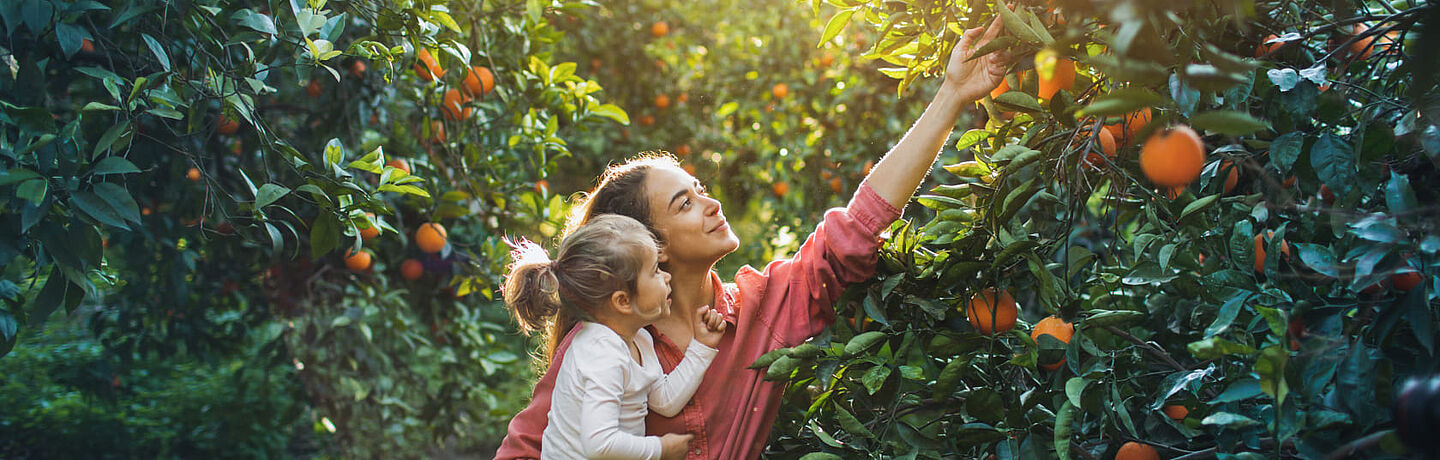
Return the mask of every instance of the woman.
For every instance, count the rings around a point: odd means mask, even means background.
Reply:
[[[929,170],[959,117],[960,111],[995,89],[1003,78],[1007,57],[1001,52],[970,61],[973,51],[999,34],[1002,28],[997,18],[983,34],[979,28],[966,31],[950,56],[944,83],[914,126],[874,167],[846,208],[832,209],[792,259],[771,262],[762,272],[747,266],[735,275],[735,284],[724,284],[712,268],[721,258],[738,248],[738,239],[725,221],[719,202],[706,195],[701,184],[667,157],[643,157],[608,169],[571,225],[571,229],[597,215],[611,213],[629,216],[648,226],[663,243],[661,262],[671,275],[672,315],[649,326],[662,367],[668,372],[683,358],[685,349],[674,344],[689,344],[696,331],[696,311],[709,304],[732,324],[718,345],[718,352],[690,403],[675,418],[652,414],[646,419],[647,434],[693,433],[685,458],[700,459],[759,458],[779,410],[784,384],[763,381],[764,371],[745,368],[768,350],[798,345],[823,330],[834,318],[832,306],[846,286],[872,277],[882,232],[895,220]],[[555,352],[529,406],[513,419],[496,459],[538,458],[557,367],[575,330],[549,330]]]

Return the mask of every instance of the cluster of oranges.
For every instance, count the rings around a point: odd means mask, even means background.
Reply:
[[[450,121],[462,121],[467,119],[473,114],[473,107],[469,106],[470,102],[486,95],[495,89],[495,74],[486,66],[471,66],[463,70],[465,74],[458,86],[447,90],[442,97],[441,113]],[[418,78],[423,81],[432,82],[443,78],[447,71],[429,50],[421,48],[417,53],[417,61],[413,67]],[[436,136],[443,140],[443,133]]]
[[[1011,330],[1016,324],[1018,317],[1018,305],[1010,292],[997,290],[993,288],[986,288],[972,297],[966,309],[967,318],[976,331],[985,335],[993,335]],[[1075,332],[1074,324],[1056,316],[1049,316],[1036,323],[1032,328],[1031,338],[1038,343],[1041,336],[1050,336],[1068,345]],[[1063,358],[1057,361],[1048,363],[1040,363],[1041,368],[1050,371],[1058,370],[1065,362]]]
[[[446,229],[440,223],[430,222],[421,225],[415,232],[414,237],[416,245],[423,253],[432,254],[441,252],[447,244],[448,236]],[[350,270],[358,272],[365,272],[371,269],[373,265],[373,255],[365,249],[356,250],[352,248],[346,251],[344,258],[344,263]],[[424,272],[423,264],[418,260],[411,257],[401,263],[401,274],[403,278],[413,281],[420,278]],[[362,240],[367,241],[380,235],[378,226],[371,224],[359,230]],[[367,212],[367,222],[373,221],[375,215]]]

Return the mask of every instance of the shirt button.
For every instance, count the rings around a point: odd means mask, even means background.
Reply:
[[[701,449],[697,448],[694,450],[694,454],[696,455],[700,455],[701,453]]]

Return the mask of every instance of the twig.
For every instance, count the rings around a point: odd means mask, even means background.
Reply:
[[[1386,435],[1393,433],[1393,430],[1383,430],[1364,437],[1356,439],[1337,449],[1325,457],[1325,460],[1339,460],[1347,458],[1359,451],[1372,448],[1379,444]]]
[[[1171,459],[1174,460],[1196,460],[1217,458],[1216,454],[1218,447],[1213,447]],[[1257,450],[1263,450],[1272,446],[1275,442],[1275,438],[1264,438],[1259,441]]]
[[[1171,366],[1180,371],[1186,371],[1190,370],[1176,361],[1167,353],[1163,350],[1151,344],[1147,343],[1128,333],[1116,327],[1107,325],[1102,328],[1133,343],[1145,349],[1155,356],[1163,360]]]

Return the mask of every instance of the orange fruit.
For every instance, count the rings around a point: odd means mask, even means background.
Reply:
[[[1089,152],[1081,162],[1092,169],[1099,169],[1104,163],[1104,159],[1100,156],[1102,152],[1106,157],[1113,159],[1117,156],[1117,145],[1114,137],[1108,129],[1100,129],[1097,136],[1101,152]]]
[[[1327,185],[1322,184],[1319,190],[1319,195],[1320,197],[1326,205],[1332,205],[1335,201],[1336,197],[1333,192],[1329,189]]]
[[[1062,89],[1072,89],[1076,73],[1075,65],[1073,61],[1061,58],[1056,60],[1055,69],[1051,78],[1046,78],[1042,72],[1039,76],[1039,90],[1038,94],[1040,98],[1048,100],[1052,98],[1055,93]]]
[[[1049,335],[1063,342],[1068,344],[1073,337],[1074,333],[1074,325],[1056,316],[1050,316],[1043,319],[1034,326],[1031,333],[1031,337],[1038,343],[1041,335]],[[1063,358],[1055,363],[1039,365],[1041,368],[1050,371],[1055,371],[1067,361]]]
[[[687,173],[693,177],[696,173],[696,167],[692,164],[684,164],[682,167]]]
[[[1273,53],[1284,46],[1288,42],[1283,42],[1269,43],[1269,41],[1279,37],[1273,33],[1265,37],[1257,47],[1255,57],[1260,58]]]
[[[651,27],[651,35],[657,38],[666,36],[669,32],[669,28],[668,24],[664,21],[658,21],[653,23]]]
[[[642,126],[650,126],[654,124],[655,120],[654,116],[650,115],[644,115],[639,120],[639,124]]]
[[[831,191],[837,195],[843,193],[843,183],[839,177],[834,177],[829,182],[830,187]]]
[[[669,107],[671,102],[669,96],[662,94],[655,97],[654,102],[655,107],[659,109],[665,109]]]
[[[486,67],[480,66],[475,66],[470,68],[463,82],[462,88],[466,95],[473,97],[482,97],[492,91],[495,85],[493,72]]]
[[[832,65],[834,60],[833,55],[825,54],[819,59],[819,63],[821,67],[828,67]]]
[[[1273,231],[1267,231],[1263,238],[1261,234],[1256,234],[1254,238],[1255,251],[1254,264],[1254,270],[1263,274],[1265,262],[1267,256],[1264,243],[1264,239],[1268,239],[1273,236]],[[1290,249],[1288,243],[1283,238],[1280,242],[1282,254],[1287,257],[1290,256]]]
[[[446,139],[443,123],[437,120],[431,122],[431,130],[432,134],[431,139],[434,143],[444,143]]]
[[[789,91],[787,85],[783,83],[778,83],[772,87],[772,96],[776,99],[783,99],[787,97]]]
[[[1390,277],[1390,282],[1396,290],[1407,292],[1412,290],[1419,286],[1423,280],[1423,276],[1417,272],[1396,273]]]
[[[372,224],[369,228],[360,228],[360,235],[363,240],[369,240],[379,235],[380,232],[377,225]],[[366,216],[373,222],[375,217],[374,213],[366,213]]]
[[[372,261],[372,257],[369,252],[362,250],[357,252],[353,248],[347,251],[344,261],[346,265],[350,270],[358,272],[367,270],[371,267]]]
[[[689,98],[688,93],[681,93],[677,96],[676,101],[677,103],[682,104],[688,102]]]
[[[148,207],[144,207],[143,209],[142,207],[141,214],[144,216],[148,216],[152,214],[153,213],[152,208]]]
[[[418,279],[423,275],[424,271],[422,263],[415,259],[406,259],[401,266],[401,274],[404,279],[413,281]]]
[[[1358,39],[1350,45],[1349,49],[1351,56],[1357,56],[1361,59],[1368,59],[1376,52],[1385,52],[1399,39],[1399,35],[1398,31],[1392,31],[1380,36],[1370,36]],[[1369,27],[1364,24],[1355,24],[1352,28],[1352,35],[1359,36],[1368,31]]]
[[[444,94],[443,101],[442,112],[450,121],[459,121],[467,119],[471,116],[473,108],[465,105],[472,99],[468,96],[463,94],[457,89],[450,89]]]
[[[1152,118],[1151,109],[1147,107],[1125,115],[1121,123],[1105,126],[1105,129],[1110,130],[1112,135],[1119,145],[1129,145],[1143,128],[1150,122]]]
[[[408,174],[412,171],[410,167],[407,162],[402,159],[395,159],[387,162],[386,165],[403,171]]]
[[[1175,187],[1163,188],[1164,193],[1167,198],[1173,200],[1178,198],[1182,195],[1185,190],[1185,186],[1177,186]]]
[[[364,61],[355,60],[349,68],[351,75],[357,78],[362,78],[368,67]]]
[[[691,148],[687,144],[683,144],[676,147],[676,152],[675,150],[676,155],[681,156],[689,156],[691,153]]]
[[[1168,405],[1162,408],[1162,411],[1165,415],[1174,420],[1184,420],[1188,415],[1189,409],[1182,405]]]
[[[92,40],[88,38],[83,38],[81,46],[81,51],[88,53],[92,53],[96,51]]]
[[[200,171],[196,167],[192,167],[187,170],[186,176],[189,180],[194,181],[199,181],[201,177]]]
[[[1174,187],[1187,185],[1197,178],[1204,164],[1206,153],[1199,137],[1194,130],[1183,124],[1155,133],[1144,143],[1140,159],[1141,169],[1152,182],[1161,187]]]
[[[972,326],[979,332],[986,335],[992,335],[1012,329],[1018,316],[1018,306],[1009,291],[999,291],[997,296],[997,290],[993,288],[986,288],[972,298],[967,309],[967,316]]]
[[[867,162],[863,165],[862,172],[863,175],[868,176],[872,170],[874,166],[874,160],[867,160]]]
[[[788,192],[789,187],[788,183],[782,182],[777,182],[772,185],[772,191],[776,197],[783,198]]]
[[[323,86],[319,80],[313,79],[312,78],[306,86],[305,90],[308,96],[312,98],[318,98],[322,95],[323,91]]]
[[[1160,460],[1158,452],[1151,446],[1131,441],[1126,443],[1120,448],[1115,457],[1115,460]]]
[[[430,53],[428,49],[422,48],[417,52],[417,58],[418,62],[414,65],[417,75],[424,81],[433,81],[443,77],[446,72],[443,68],[439,66],[434,56]]]
[[[445,247],[447,239],[447,233],[444,227],[440,224],[431,222],[422,225],[416,232],[415,237],[417,246],[424,252],[429,253],[435,253],[439,252]]]
[[[537,193],[544,194],[548,191],[549,187],[547,180],[542,179],[536,182],[534,186],[534,189]]]
[[[1231,160],[1223,160],[1220,164],[1221,174],[1225,174],[1225,180],[1223,190],[1224,195],[1232,192],[1238,184],[1238,167],[1234,165]]]
[[[238,121],[234,120],[223,114],[222,113],[217,122],[217,133],[224,135],[232,135],[238,132],[240,126]]]
[[[1008,80],[1002,79],[999,85],[990,92],[990,96],[992,99],[996,98],[1000,95],[1010,91]]]

